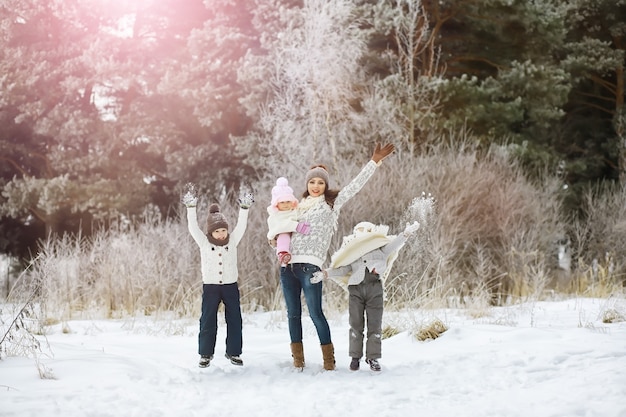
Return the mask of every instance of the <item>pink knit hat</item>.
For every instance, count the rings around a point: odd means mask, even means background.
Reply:
[[[281,177],[277,179],[276,184],[272,189],[272,194],[271,207],[276,207],[278,203],[288,201],[292,202],[294,208],[297,207],[298,202],[297,198],[293,195],[293,189],[288,185],[288,181],[285,177]]]

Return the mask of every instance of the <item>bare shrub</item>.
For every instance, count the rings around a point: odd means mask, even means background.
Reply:
[[[424,192],[432,195],[436,202],[436,214],[420,228],[418,238],[406,245],[395,264],[389,283],[388,293],[393,296],[389,306],[422,307],[436,301],[446,306],[464,303],[470,297],[481,298],[486,289],[490,294],[490,304],[502,304],[512,299],[540,296],[555,268],[556,259],[551,258],[554,236],[560,236],[565,228],[560,219],[560,204],[557,182],[547,178],[544,184],[535,184],[529,181],[503,148],[494,148],[482,153],[468,138],[461,137],[430,148],[428,152],[414,157],[401,150],[384,164],[365,187],[344,210],[338,235],[342,237],[356,222],[364,220],[391,225],[393,233],[402,230],[405,222],[412,220],[406,211],[413,200]]]
[[[574,221],[572,226],[573,254],[575,259],[571,291],[588,296],[603,297],[622,291],[626,283],[626,188],[622,186],[610,185],[602,185],[587,189],[584,194],[582,210],[583,214],[581,218]]]
[[[119,224],[115,227],[97,232],[90,239],[68,236],[50,237],[41,243],[38,256],[29,275],[30,280],[37,283],[39,289],[38,296],[44,315],[43,320],[65,321],[89,316],[110,317],[139,314],[148,315],[165,311],[175,311],[180,316],[186,316],[191,312],[197,312],[199,308],[198,300],[201,283],[199,261],[185,225],[147,216],[141,224],[135,227]]]
[[[0,304],[0,360],[9,356],[20,356],[34,359],[40,378],[45,379],[55,379],[53,372],[40,361],[41,356],[48,355],[49,349],[44,333],[40,307],[36,302],[38,291],[37,283],[26,283],[21,279],[26,275],[22,273],[18,278],[16,284],[8,294],[4,303]]]

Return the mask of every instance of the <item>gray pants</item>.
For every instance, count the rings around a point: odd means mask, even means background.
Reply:
[[[360,359],[363,355],[363,346],[365,323],[365,318],[367,322],[366,359],[377,359],[381,358],[382,325],[383,307],[383,289],[379,274],[372,274],[366,270],[365,277],[361,284],[348,286],[349,296],[349,322],[350,326],[349,339],[349,353],[350,357]]]

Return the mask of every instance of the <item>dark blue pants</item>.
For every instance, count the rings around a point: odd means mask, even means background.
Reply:
[[[226,353],[233,356],[239,356],[242,352],[242,318],[240,306],[240,295],[237,282],[232,284],[219,285],[213,284],[203,284],[202,305],[202,311],[200,319],[199,344],[199,355],[213,355],[215,350],[216,341],[218,326],[217,314],[220,303],[223,302],[225,309],[225,319],[227,328],[226,345]]]
[[[322,295],[323,291],[322,282],[313,284],[309,281],[315,272],[321,269],[313,264],[299,263],[286,265],[280,268],[280,280],[287,309],[288,323],[290,338],[292,343],[302,342],[303,335],[302,326],[302,311],[301,296],[303,292],[309,315],[315,326],[321,346],[331,343],[331,335],[328,323],[322,309]]]

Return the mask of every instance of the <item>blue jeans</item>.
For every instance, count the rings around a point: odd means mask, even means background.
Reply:
[[[326,318],[322,310],[322,282],[313,285],[310,280],[314,272],[319,271],[320,268],[314,265],[306,263],[295,263],[280,268],[280,277],[281,285],[287,309],[288,325],[291,340],[292,344],[302,342],[302,312],[301,295],[303,291],[310,317],[316,329],[321,346],[331,343],[331,338],[330,329]]]
[[[226,343],[226,353],[233,356],[239,356],[242,352],[242,318],[240,306],[240,295],[237,283],[223,285],[211,284],[203,284],[202,305],[202,313],[200,319],[199,344],[199,355],[213,355],[215,350],[216,341],[218,326],[217,314],[220,303],[223,302],[225,309],[225,319],[227,328]]]

